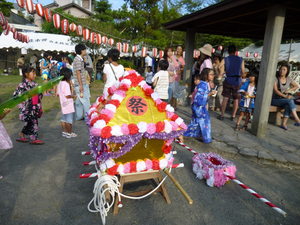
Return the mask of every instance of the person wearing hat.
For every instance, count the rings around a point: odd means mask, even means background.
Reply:
[[[217,118],[221,120],[225,119],[224,118],[224,115],[228,101],[231,96],[233,99],[233,109],[231,119],[233,121],[236,116],[236,115],[238,108],[239,99],[240,95],[239,95],[238,91],[240,87],[242,79],[241,80],[241,75],[245,73],[245,69],[244,62],[243,58],[235,55],[236,49],[237,51],[236,46],[232,45],[231,44],[228,48],[228,52],[229,56],[225,57],[222,61],[222,69],[221,73],[223,74],[225,69],[225,71],[226,77],[223,84],[223,93],[222,91],[223,99],[221,109],[221,114]]]
[[[195,70],[195,74],[193,75],[201,74],[202,70],[206,68],[213,69],[212,60],[211,61],[212,51],[212,45],[208,44],[205,44],[204,46],[199,49],[200,53],[197,64],[194,66],[198,68],[194,68]],[[192,93],[194,91],[195,87],[194,83],[192,81],[191,89]],[[199,73],[198,72],[199,70]]]

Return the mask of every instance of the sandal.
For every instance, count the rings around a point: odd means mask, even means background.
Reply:
[[[218,119],[222,121],[224,120],[224,116],[220,115],[218,115],[217,118]]]
[[[285,130],[288,130],[287,126],[285,126],[282,125],[279,127]]]
[[[300,122],[296,122],[295,124],[294,122],[294,126],[300,126]]]
[[[37,139],[38,140],[34,140],[30,142],[30,144],[37,145],[41,145],[46,144],[42,141]]]
[[[30,140],[24,137],[20,138],[17,138],[16,141],[19,142],[24,143],[28,143],[29,141]]]

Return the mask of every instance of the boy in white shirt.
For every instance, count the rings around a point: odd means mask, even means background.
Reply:
[[[153,84],[154,88],[154,91],[157,92],[160,99],[166,102],[168,101],[168,97],[169,79],[169,73],[167,70],[169,66],[169,64],[167,60],[160,60],[159,63],[159,72],[156,73],[152,79]]]

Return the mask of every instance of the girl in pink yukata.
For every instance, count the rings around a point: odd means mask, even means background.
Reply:
[[[11,149],[13,147],[12,142],[6,130],[1,121],[10,111],[9,109],[5,109],[3,113],[1,114],[0,115],[0,150],[4,150]],[[0,175],[0,179],[1,179],[4,177]]]
[[[70,69],[66,68],[62,68],[60,73],[64,78],[60,82],[58,85],[57,89],[57,93],[59,96],[61,106],[62,114],[61,122],[62,130],[62,136],[66,138],[78,137],[77,136],[77,134],[73,133],[72,124],[73,124],[75,111],[74,104],[74,100],[76,99],[76,95],[73,95],[73,86],[71,80],[72,75],[72,71]]]

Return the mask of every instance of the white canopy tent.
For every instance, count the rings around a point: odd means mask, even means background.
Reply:
[[[33,32],[27,33],[25,34],[28,35],[30,39],[29,43],[23,43],[18,41],[13,38],[13,34],[11,32],[7,35],[2,34],[0,37],[0,49],[3,48],[15,48],[36,50],[43,51],[69,52],[70,53],[75,51],[75,47],[76,43],[73,43],[70,36],[64,35],[44,33],[37,33]],[[108,50],[106,46],[101,46],[98,50],[99,54],[107,55],[107,50]]]
[[[278,60],[281,61],[287,61],[289,58],[289,61],[298,62],[300,62],[300,43],[292,43],[291,45],[289,44],[281,44],[279,53],[279,57]],[[247,60],[254,60],[261,61],[263,46],[259,47],[257,47],[253,44],[252,44],[247,47],[241,50],[240,52],[240,56],[241,56]],[[258,57],[256,58],[254,57],[254,53],[258,53]],[[247,52],[250,53],[248,57],[246,56]],[[289,56],[290,53],[290,58]]]

